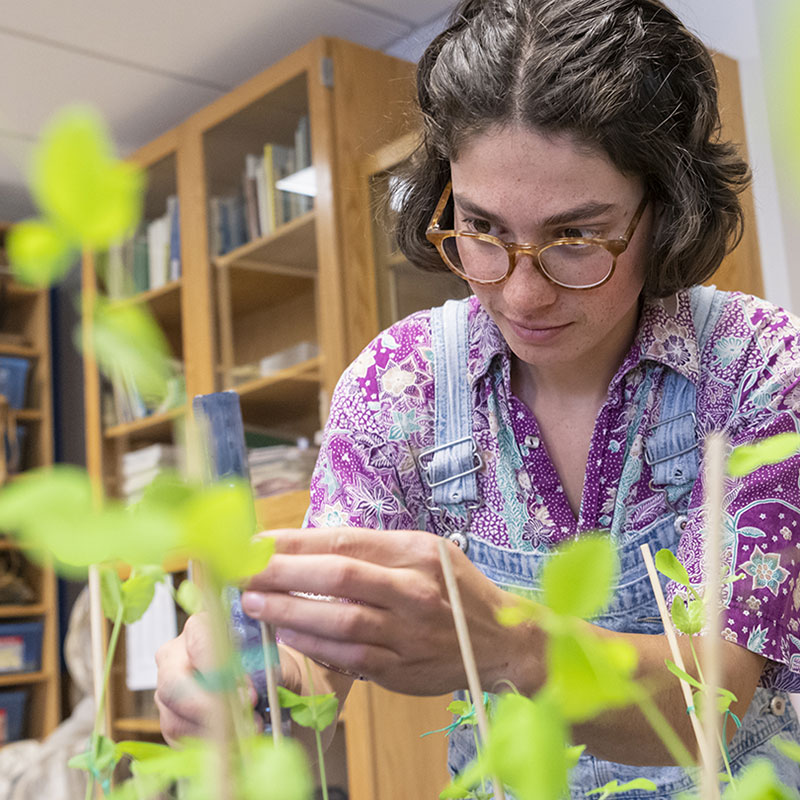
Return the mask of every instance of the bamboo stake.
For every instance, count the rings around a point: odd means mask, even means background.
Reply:
[[[281,676],[279,655],[274,627],[261,620],[260,624],[262,644],[266,675],[267,692],[270,714],[272,737],[275,745],[280,745],[282,741],[282,717],[277,690],[277,685]]]
[[[720,724],[716,699],[721,680],[719,600],[720,592],[722,507],[723,509],[726,439],[722,433],[708,434],[705,440],[705,546],[704,550],[706,574],[705,598],[706,620],[706,635],[701,659],[707,694],[702,720],[706,753],[709,757],[704,759],[701,780],[701,797],[705,800],[715,800],[719,799],[718,759],[710,755],[715,752]]]
[[[481,740],[485,742],[488,736],[488,723],[483,702],[483,694],[469,634],[466,618],[463,608],[449,553],[446,548],[451,545],[442,537],[438,537],[437,543],[439,555],[454,621],[461,654],[465,669],[468,685],[476,712],[477,721]],[[505,800],[504,790],[499,780],[492,775],[493,789],[495,800]]]
[[[654,593],[669,647],[673,661],[680,670],[686,672],[685,664],[678,643],[671,617],[668,611],[651,552],[648,544],[643,544],[640,548],[647,570],[652,589]],[[701,758],[706,750],[706,745],[701,725],[695,713],[691,687],[684,679],[679,679],[687,710],[697,742]]]

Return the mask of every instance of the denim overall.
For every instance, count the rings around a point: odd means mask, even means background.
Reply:
[[[467,374],[467,302],[449,301],[441,308],[433,310],[431,322],[435,366],[436,418],[435,446],[422,455],[423,474],[431,490],[429,505],[440,533],[454,540],[482,572],[501,588],[519,587],[535,593],[540,582],[539,574],[548,555],[494,546],[469,533],[471,510],[480,504],[475,473],[480,466],[480,456],[472,438],[471,391]],[[640,531],[626,526],[624,504],[628,488],[639,479],[641,468],[639,458],[625,458],[610,534],[618,545],[619,577],[610,606],[591,622],[610,630],[648,634],[663,634],[663,627],[640,551],[641,544],[648,543],[652,553],[662,548],[676,549],[683,528],[690,491],[698,474],[699,456],[695,428],[695,387],[690,381],[671,369],[665,377],[659,422],[652,426],[645,447],[645,457],[652,469],[652,488],[665,493],[667,510],[664,516]],[[733,773],[757,755],[770,759],[786,785],[800,788],[800,766],[779,754],[768,740],[779,732],[800,742],[800,725],[786,694],[759,687],[729,748]],[[637,777],[649,777],[660,788],[655,792],[635,790],[614,796],[628,800],[670,798],[693,787],[693,779],[678,767],[630,767],[583,755],[570,777],[570,798],[578,798],[616,778],[622,783]],[[712,288],[696,287],[691,291],[691,303],[699,350],[715,325],[726,296]],[[451,733],[448,758],[450,773],[458,773],[476,756],[473,729],[463,725]],[[654,372],[665,367],[651,363],[638,398],[637,414],[629,428],[634,433],[643,412]],[[498,457],[520,460],[519,453],[503,452],[507,448],[519,448],[513,436],[502,437]],[[511,431],[511,421],[507,414],[502,423]],[[497,407],[507,409],[507,403],[497,402]],[[506,503],[520,501],[506,497]]]

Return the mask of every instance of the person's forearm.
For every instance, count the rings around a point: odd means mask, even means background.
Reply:
[[[586,745],[587,751],[598,758],[633,765],[674,765],[676,760],[639,708],[633,706],[607,711],[593,719],[573,727],[573,742]],[[618,633],[594,626],[590,626],[597,635],[625,640],[638,651],[637,682],[648,690],[656,708],[675,732],[686,751],[695,758],[697,749],[695,737],[679,682],[667,669],[664,661],[673,659],[665,636]],[[741,718],[749,705],[763,665],[764,658],[728,642],[723,642],[723,687],[733,692],[739,700],[730,709]],[[514,641],[509,651],[519,653],[527,646],[527,657],[519,658],[510,669],[508,679],[524,694],[533,695],[544,683],[544,634],[531,625],[510,629]],[[681,636],[679,642],[687,672],[698,677],[690,647],[693,642],[702,663],[702,637],[695,637],[690,644],[689,637]],[[729,737],[734,733],[733,724],[726,729]],[[504,690],[495,679],[495,690]]]

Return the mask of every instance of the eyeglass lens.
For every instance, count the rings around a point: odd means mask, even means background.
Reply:
[[[592,286],[604,280],[610,273],[613,267],[614,256],[603,247],[593,244],[559,244],[549,246],[540,251],[539,258],[542,269],[551,279],[564,286],[577,288]],[[447,236],[442,243],[443,250],[452,267],[470,279],[491,281],[504,277],[509,270],[509,254],[505,248],[492,242],[465,236]]]

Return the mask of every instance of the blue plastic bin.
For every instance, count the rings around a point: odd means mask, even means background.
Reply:
[[[0,657],[0,673],[29,672],[38,671],[41,667],[41,657],[43,626],[42,621],[27,621],[23,622],[8,622],[0,624],[0,649],[5,650],[4,657]],[[22,639],[21,655],[16,641],[16,639]]]
[[[6,397],[11,407],[15,409],[21,409],[25,407],[27,391],[27,378],[30,365],[28,359],[6,356],[0,356],[0,393]]]
[[[23,724],[25,717],[25,707],[27,699],[27,690],[16,690],[14,691],[0,691],[0,745],[20,740],[23,735]]]

